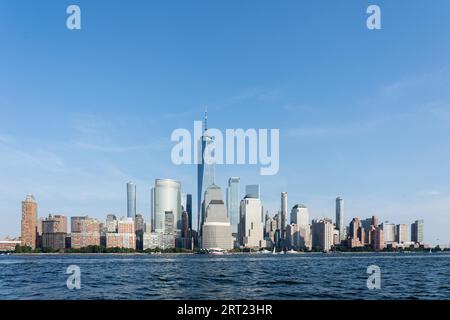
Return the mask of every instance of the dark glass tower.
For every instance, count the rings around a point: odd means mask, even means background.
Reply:
[[[214,183],[214,164],[209,161],[205,162],[205,152],[209,145],[213,143],[213,138],[208,135],[207,130],[207,112],[205,109],[204,128],[203,134],[198,142],[198,153],[197,178],[197,230],[201,233],[204,217],[202,211],[202,205],[204,193],[207,188]]]

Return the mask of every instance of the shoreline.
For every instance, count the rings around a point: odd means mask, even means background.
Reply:
[[[259,253],[239,252],[227,253],[223,256],[236,255],[266,256],[277,256],[281,255],[292,256],[315,255],[343,255],[354,254],[363,255],[372,254],[374,255],[385,254],[444,254],[450,252],[450,251],[431,252],[425,251],[400,251],[396,252],[327,252],[329,253],[321,252],[300,252],[289,254],[285,254]],[[164,256],[173,255],[192,255],[211,256],[211,254],[200,254],[192,252],[185,252],[181,253],[177,252],[171,253],[142,253],[138,252],[130,253],[59,253],[17,253],[11,252],[10,254],[2,253],[0,256],[56,256],[69,255],[102,256],[159,256],[166,255]],[[221,255],[217,255],[220,257]]]

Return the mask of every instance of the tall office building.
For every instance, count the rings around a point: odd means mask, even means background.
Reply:
[[[240,177],[232,177],[228,179],[227,198],[227,209],[230,221],[233,235],[234,234],[238,233],[239,215],[239,189]]]
[[[361,223],[360,219],[358,218],[353,218],[350,224],[349,229],[349,234],[348,245],[350,248],[357,247],[363,247],[365,244],[365,230]]]
[[[187,216],[188,228],[191,229],[192,229],[192,195],[190,194],[182,193],[182,212],[186,210]]]
[[[281,234],[282,239],[286,239],[285,230],[286,232],[287,214],[287,192],[282,192],[281,195],[281,224],[280,228]]]
[[[214,183],[214,164],[212,160],[207,153],[208,148],[213,142],[213,138],[207,134],[207,111],[205,111],[204,125],[204,129],[203,134],[197,143],[197,158],[198,162],[197,169],[197,230],[201,232],[203,221],[204,223],[204,218],[202,214],[202,206],[204,199],[203,197],[206,189]]]
[[[339,231],[339,240],[341,241],[345,240],[347,236],[344,218],[344,199],[340,197],[336,197],[336,227]]]
[[[258,247],[258,248],[263,246],[264,235],[263,230],[264,228],[262,218],[262,206],[260,198],[255,198],[248,194],[241,202],[240,207],[239,237],[239,242],[242,246],[247,247]]]
[[[136,241],[135,222],[132,218],[126,217],[128,218],[122,218],[117,221],[117,233],[110,232],[106,233],[106,248],[119,248],[136,249]]]
[[[311,240],[312,242],[311,233],[311,225],[299,225],[292,223],[287,225],[286,230],[286,242],[287,240],[286,246],[289,248],[302,249],[311,249]]]
[[[138,250],[142,250],[143,248],[143,237],[145,230],[145,222],[144,218],[142,214],[136,214],[136,216],[134,220],[135,227],[136,241],[136,249]]]
[[[411,241],[413,242],[422,244],[424,241],[424,221],[422,220],[416,220],[411,226]]]
[[[396,242],[396,228],[395,224],[387,222],[383,222],[380,227],[383,231],[384,237],[384,241],[386,245]]]
[[[105,225],[107,234],[108,233],[113,233],[117,232],[118,224],[118,222],[116,216],[112,214],[108,214],[106,220],[106,225]]]
[[[67,218],[62,215],[49,215],[49,217],[42,221],[42,248],[51,248],[57,250],[66,248],[67,226]]]
[[[223,197],[221,189],[216,185],[213,184],[206,189],[202,208],[203,214],[202,235],[201,240],[203,249],[219,248],[227,250],[233,248],[233,243],[231,230],[231,226],[228,219],[227,210],[223,201]]]
[[[128,182],[127,185],[127,216],[128,218],[132,218],[134,219],[136,215],[136,185],[132,182]]]
[[[407,243],[411,241],[409,231],[408,225],[404,224],[400,224],[396,226],[396,231],[397,239],[396,239],[399,244]]]
[[[305,205],[301,204],[297,204],[292,208],[291,213],[291,223],[293,223],[299,226],[308,226],[309,224],[309,216],[308,209]]]
[[[312,229],[311,227],[312,235],[312,247],[324,251],[328,251],[332,248],[334,239],[334,227],[331,219],[314,219],[312,222]]]
[[[75,216],[71,218],[71,248],[81,248],[89,246],[100,246],[102,226],[100,222],[96,219],[85,216]]]
[[[30,247],[34,250],[36,247],[36,240],[37,228],[36,224],[37,218],[37,204],[33,195],[27,195],[22,204],[21,232],[21,245]]]
[[[155,179],[155,186],[152,190],[152,220],[155,222],[152,226],[155,232],[164,232],[165,226],[165,213],[170,211],[173,215],[175,233],[181,233],[181,216],[182,212],[181,205],[181,182],[169,179]]]
[[[376,227],[371,233],[372,233],[371,240],[372,238],[372,242],[371,244],[373,249],[377,251],[382,250],[386,247],[385,246],[384,231],[380,228]]]

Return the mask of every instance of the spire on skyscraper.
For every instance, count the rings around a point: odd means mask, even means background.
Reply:
[[[207,106],[205,106],[205,110],[204,123],[204,132],[208,131],[207,130],[207,119],[208,117]]]

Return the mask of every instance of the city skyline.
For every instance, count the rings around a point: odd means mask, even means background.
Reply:
[[[40,202],[39,214],[88,215],[102,219],[108,213],[125,214],[127,202],[124,193],[124,182],[133,181],[137,187],[137,212],[149,217],[151,187],[154,179],[162,177],[183,181],[182,189],[197,198],[195,166],[176,166],[170,163],[170,133],[177,128],[191,128],[194,120],[201,120],[204,107],[208,106],[211,126],[219,128],[280,128],[280,171],[273,177],[260,177],[257,166],[245,165],[218,166],[215,181],[224,191],[229,177],[240,177],[242,185],[260,183],[263,206],[273,215],[279,209],[280,192],[287,191],[289,204],[304,203],[310,210],[310,218],[335,217],[335,197],[345,198],[345,225],[355,216],[381,216],[384,220],[406,223],[422,219],[426,221],[426,242],[449,243],[450,211],[449,125],[450,47],[450,3],[443,1],[431,6],[403,1],[379,1],[383,12],[383,29],[374,33],[365,27],[367,4],[330,3],[325,7],[312,2],[258,3],[258,11],[253,3],[209,3],[205,1],[179,5],[177,10],[164,3],[140,3],[127,7],[112,2],[107,15],[99,3],[78,1],[85,15],[82,30],[71,32],[65,28],[64,9],[51,1],[39,4],[16,1],[0,4],[0,36],[8,40],[0,44],[0,135],[0,238],[17,235],[20,225],[17,217],[24,194],[33,193]],[[419,19],[404,18],[405,7]],[[194,202],[193,217],[197,216],[197,206]],[[111,15],[119,22],[111,25]]]
[[[49,213],[48,217],[39,217],[36,199],[29,193],[22,202],[21,235],[21,244],[32,248],[51,248],[55,249],[74,248],[79,249],[90,245],[101,246],[101,234],[105,235],[104,246],[108,248],[120,247],[133,249],[146,248],[152,243],[152,248],[186,248],[191,250],[195,248],[209,249],[203,242],[203,233],[208,227],[206,243],[217,245],[212,248],[223,248],[227,250],[240,247],[255,248],[277,248],[284,250],[294,247],[298,249],[324,248],[325,252],[337,246],[351,248],[368,246],[379,251],[390,245],[394,248],[415,245],[428,246],[439,245],[448,249],[448,244],[433,244],[424,242],[424,219],[416,220],[410,224],[393,224],[388,221],[381,222],[376,216],[362,220],[358,217],[353,217],[348,227],[339,226],[338,222],[326,217],[309,220],[308,207],[303,204],[295,204],[292,208],[289,220],[283,221],[283,207],[287,208],[287,192],[281,192],[281,209],[271,217],[267,210],[264,218],[264,210],[260,197],[260,185],[247,185],[245,195],[240,202],[238,233],[233,232],[227,207],[223,199],[221,188],[213,183],[206,188],[205,199],[202,204],[202,214],[204,221],[201,226],[203,231],[191,230],[192,220],[186,211],[183,198],[190,195],[181,192],[181,183],[170,179],[156,179],[151,194],[153,206],[151,215],[147,221],[140,213],[133,218],[122,216],[118,221],[114,214],[107,214],[105,224],[98,219],[87,216],[72,216],[70,234],[67,227],[67,217],[61,214],[55,215]],[[336,204],[336,218],[342,219],[343,197],[337,197]],[[121,232],[121,223],[131,224],[132,228]],[[270,221],[274,221],[276,232],[271,235],[267,232],[275,230],[270,225]],[[17,238],[6,237],[5,241],[11,240],[11,244],[16,242]],[[115,227],[111,227],[111,221],[116,221]],[[129,200],[129,191],[127,187],[127,203]],[[85,226],[80,225],[89,221]]]

